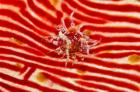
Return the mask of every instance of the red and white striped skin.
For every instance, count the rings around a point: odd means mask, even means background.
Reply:
[[[135,54],[140,55],[140,26],[139,28],[140,20],[140,2],[137,0],[0,0],[0,92],[140,92],[140,64],[130,64],[128,61],[128,56]],[[78,62],[73,64],[71,59],[65,67],[66,60],[60,55],[53,51],[56,47],[46,41],[45,37],[59,34],[57,29],[56,31],[57,24],[58,26],[61,22],[62,17],[63,18],[67,27],[71,26],[69,16],[72,12],[72,11],[76,11],[73,17],[76,24],[77,25],[81,24],[85,25],[81,28],[81,31],[90,30],[91,32],[90,38],[97,40],[101,39],[101,42],[95,46],[91,48],[89,55],[77,54],[77,58]],[[43,78],[46,78],[45,82],[41,82],[35,77],[39,74],[43,74]],[[85,57],[83,61],[81,61],[81,57]]]

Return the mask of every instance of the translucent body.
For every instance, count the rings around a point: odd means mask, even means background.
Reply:
[[[76,27],[73,21],[73,17],[72,17],[74,13],[75,12],[72,12],[70,17],[71,19],[71,27],[69,28],[67,28],[65,24],[63,18],[62,20],[62,24],[57,27],[58,32],[59,31],[57,36],[56,37],[52,37],[51,36],[50,41],[54,46],[55,44],[58,48],[55,49],[55,53],[56,51],[60,56],[60,54],[64,55],[62,56],[65,57],[67,62],[71,59],[75,61],[77,61],[76,56],[77,53],[80,53],[88,55],[91,47],[92,47],[98,44],[101,41],[94,40],[89,38],[88,35],[87,35],[84,33],[80,31],[80,28],[83,26],[79,26],[79,28]],[[66,64],[67,66],[67,63]]]

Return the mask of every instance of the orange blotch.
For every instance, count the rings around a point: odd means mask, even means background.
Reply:
[[[19,40],[13,37],[9,39],[11,40],[10,41],[16,44],[21,45],[24,43]]]
[[[58,6],[61,2],[61,0],[49,0],[50,4],[56,8],[58,7]]]
[[[77,30],[76,27],[72,27],[67,30],[70,32],[74,32],[75,34]]]
[[[48,80],[44,74],[43,73],[39,73],[38,75],[37,73],[36,79],[40,82],[46,82]]]
[[[136,64],[140,62],[140,56],[136,54],[135,54],[128,56],[128,60],[130,64]]]
[[[19,68],[22,68],[23,66],[24,65],[20,63],[16,63],[16,65],[15,66]]]
[[[102,52],[100,53],[112,53],[112,50],[106,50]]]
[[[80,75],[84,75],[86,72],[87,71],[81,70],[77,70],[77,73]]]
[[[83,34],[88,36],[91,35],[91,31],[90,30],[86,30],[82,32],[84,33]]]

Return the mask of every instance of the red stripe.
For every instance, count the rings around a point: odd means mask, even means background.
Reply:
[[[5,9],[0,9],[1,15],[2,15],[12,18],[13,20],[25,25],[27,27],[28,27],[33,30],[36,30],[32,25],[23,19],[16,13],[12,11]]]
[[[45,49],[32,42],[27,39],[20,36],[14,33],[12,33],[4,32],[0,31],[1,34],[0,35],[2,37],[10,37],[10,38],[14,37],[14,38],[19,40],[24,43],[28,44],[30,46],[37,48],[37,49],[43,51],[41,52],[47,53],[49,51]]]
[[[76,91],[85,92],[96,92],[94,91],[93,91],[89,89],[90,90],[82,88],[77,86],[75,86],[69,83],[58,78],[54,76],[50,75],[47,73],[43,73],[44,75],[54,82],[59,84],[60,85],[64,86],[68,88],[72,89]]]
[[[121,58],[126,57],[133,54],[137,54],[140,55],[140,52],[126,52],[124,53],[105,53],[97,55],[98,57],[105,58]]]
[[[33,73],[36,69],[34,68],[32,68],[25,74],[24,79],[24,80],[28,80]]]
[[[101,60],[99,60],[92,58],[84,58],[84,62],[85,62],[98,65],[100,66],[104,66],[110,68],[124,69],[127,70],[135,70],[139,72],[140,72],[140,66],[138,65],[132,65],[134,66],[127,64],[121,64],[114,62],[109,62]]]
[[[47,25],[38,20],[32,16],[31,16],[29,12],[27,11],[22,10],[21,13],[25,16],[31,21],[33,21],[31,22],[35,24],[33,25],[35,25],[46,30],[46,31],[53,32],[57,33],[57,30],[52,26]],[[46,33],[42,34],[43,35]]]
[[[45,54],[38,50],[30,47],[24,46],[21,45],[21,46],[11,42],[5,41],[0,41],[0,46],[6,46],[16,48],[27,51],[28,52],[41,56],[44,56]]]
[[[112,87],[109,87],[102,85],[91,83],[90,83],[83,81],[78,80],[78,81],[75,82],[79,84],[80,84],[80,85],[89,87],[94,88],[98,88],[104,90],[106,90],[110,92],[123,92],[123,91],[111,88]]]
[[[130,37],[128,36],[120,37],[122,36],[119,37],[119,34],[122,34],[120,33],[117,35],[118,37],[112,37],[109,35],[116,35],[112,33],[112,34],[105,36],[103,36],[99,34],[91,35],[90,37],[93,39],[97,40],[101,39],[101,43],[100,44],[104,43],[115,42],[139,42],[140,40],[140,38],[131,36]],[[104,31],[103,34],[105,33]],[[96,32],[95,31],[95,33],[96,33]],[[131,33],[130,32],[130,34],[131,34]]]
[[[75,13],[74,16],[76,18],[86,22],[96,23],[103,24],[101,23],[106,23],[106,20],[104,19],[98,19],[90,17],[87,17],[83,15],[81,15],[77,13]],[[62,3],[62,7],[63,11],[67,13],[69,16],[72,12],[72,10],[64,3]]]
[[[62,12],[58,10],[53,6],[50,4],[49,0],[40,0],[42,1],[38,0],[36,1],[44,5],[46,8],[47,10],[47,8],[51,10],[56,12],[57,22],[59,25],[61,22],[60,18],[61,19],[63,15],[63,13]]]
[[[45,7],[54,11],[57,11],[55,7],[54,7],[50,4],[49,0],[40,0],[42,1],[38,0],[36,1],[44,5]]]
[[[8,64],[3,62],[0,62],[0,67],[3,68],[1,67],[5,68],[15,71],[19,71],[20,69],[20,68],[13,65]]]
[[[24,33],[25,33],[25,34],[30,36],[35,39],[41,43],[45,45],[47,44],[45,40],[45,39],[42,38],[36,34],[30,31],[25,29],[18,26],[19,25],[13,25],[15,24],[11,25],[10,24],[12,23],[9,23],[9,26],[7,22],[6,24],[8,25],[5,25],[5,22],[4,22],[0,25],[2,26],[11,27],[9,28],[14,28],[16,30],[19,30],[19,27],[21,31],[22,30],[25,30],[20,32]],[[11,17],[15,19],[12,19],[16,21],[18,20],[22,23],[29,25],[30,24],[24,23],[21,19],[20,21],[21,18],[18,19],[18,16],[14,16],[17,14],[12,14]],[[9,16],[12,12],[5,10],[4,11],[0,10],[0,12],[4,13],[3,12],[4,12],[9,14]],[[5,15],[6,14],[4,14],[4,15]],[[14,26],[15,26],[16,27],[14,27]],[[31,27],[31,29],[32,29],[32,28]]]
[[[105,32],[118,33],[125,33],[130,32],[131,33],[135,33],[139,34],[140,33],[140,29],[135,28],[123,27],[100,27],[92,25],[93,26],[85,26],[81,29],[85,30],[88,29],[86,30],[91,30],[99,32]]]
[[[118,50],[140,50],[139,46],[126,46],[125,43],[123,47],[123,45],[114,45],[104,46],[91,50],[91,52],[95,53],[96,51],[96,53],[101,51],[105,51]]]
[[[73,68],[77,69],[84,70],[92,72],[95,72],[96,70],[96,73],[106,74],[112,76],[120,77],[132,80],[138,82],[140,82],[139,80],[139,76],[135,75],[121,73],[112,71],[97,69],[97,68],[84,65],[75,64],[74,66],[68,66],[70,65],[66,66],[69,68]],[[4,48],[3,51],[2,49],[3,53],[7,53],[7,51],[8,51],[10,55],[10,51],[13,55],[14,54],[18,56],[25,57],[28,59],[35,60],[35,61],[50,65],[64,67],[65,63],[66,62],[55,62],[54,60],[54,62],[50,60],[47,60],[46,58],[46,60],[42,58],[34,57],[28,55],[28,56],[24,54],[20,53],[15,53],[14,51],[6,50],[4,52]],[[50,62],[45,62],[48,61]]]
[[[29,45],[33,47],[34,45],[35,49],[37,46],[38,50],[42,50],[45,54],[46,53],[46,49],[45,51],[43,51],[44,49],[40,47],[29,41],[29,42],[28,41],[29,40],[23,39],[19,36],[16,36],[15,39],[16,39],[20,38],[20,42],[21,41],[26,43],[27,41],[29,43]],[[1,37],[5,36],[3,37],[8,37],[6,36],[10,37],[14,37],[12,36],[13,34],[2,32],[0,32],[1,33],[3,34],[1,36],[0,34]],[[9,35],[10,36],[8,36],[8,35]],[[15,35],[14,34],[14,36],[15,36]],[[47,50],[47,52],[48,52],[48,51]]]
[[[62,76],[76,78],[81,78],[85,80],[90,80],[97,81],[101,80],[100,81],[109,83],[114,84],[119,86],[123,86],[128,87],[133,89],[137,89],[137,87],[135,87],[132,83],[132,85],[127,83],[111,80],[113,79],[108,79],[95,76],[90,76],[84,75],[86,76],[80,76],[78,77],[77,75],[67,72],[63,71],[63,72],[59,70],[55,69],[52,69],[41,66],[34,64],[30,63],[26,63],[25,61],[18,60],[14,58],[8,58],[0,57],[3,58],[5,60],[6,59],[10,59],[10,62],[12,60],[23,63],[28,66],[31,66],[45,70],[47,70],[53,73],[58,74]],[[84,70],[87,71],[87,67],[86,69],[80,68],[80,70]],[[96,69],[95,72],[96,70],[96,72],[100,70]]]
[[[20,88],[15,87],[8,85],[5,83],[0,82],[0,85],[10,91],[14,90],[14,92],[30,92],[25,90],[24,90]]]
[[[50,92],[63,92],[58,90],[57,90],[46,87],[41,86],[38,84],[34,83],[30,81],[26,81],[17,79],[8,75],[7,75],[0,73],[0,75],[2,79],[10,81],[24,86],[30,86],[30,87],[38,89],[42,91],[46,91],[46,90]],[[17,92],[17,91],[16,90],[16,92]],[[24,92],[25,92],[25,91],[24,90]]]
[[[91,8],[96,8],[106,10],[120,11],[123,12],[140,12],[140,7],[136,5],[126,4],[121,4],[121,5],[116,3],[112,4],[108,4],[97,2],[86,0],[79,0],[77,1]],[[116,1],[120,1],[122,0],[118,0]]]
[[[73,60],[72,62],[68,62],[67,69],[63,69],[65,66],[65,62],[54,60],[52,58],[59,58],[63,55],[59,55],[54,52],[49,52],[47,48],[53,49],[58,48],[51,44],[46,41],[45,36],[48,36],[48,31],[53,33],[58,34],[58,30],[55,29],[58,24],[60,24],[63,14],[67,14],[70,15],[74,9],[78,9],[76,10],[74,16],[74,20],[76,24],[84,23],[95,24],[99,24],[100,26],[96,25],[84,26],[81,31],[88,30],[97,31],[102,33],[95,35],[97,34],[91,36],[92,39],[102,39],[100,43],[96,46],[98,47],[89,51],[101,58],[116,58],[125,57],[132,54],[138,54],[139,46],[129,46],[124,43],[127,42],[139,42],[140,40],[138,37],[129,36],[121,37],[115,37],[115,34],[112,34],[112,37],[101,35],[105,32],[114,33],[125,33],[134,34],[132,33],[138,34],[140,33],[140,29],[133,27],[134,28],[128,27],[122,27],[118,25],[116,27],[112,27],[101,25],[105,23],[121,22],[131,22],[132,26],[134,24],[140,23],[140,20],[136,17],[129,17],[121,15],[120,16],[114,15],[110,15],[106,13],[102,13],[99,11],[90,10],[87,8],[83,8],[82,4],[91,8],[96,8],[100,10],[104,10],[107,11],[112,10],[117,13],[118,11],[122,13],[124,12],[130,14],[128,11],[135,12],[137,13],[139,10],[139,6],[135,6],[131,4],[125,4],[119,5],[112,1],[114,4],[97,3],[93,1],[88,1],[84,0],[82,1],[78,0],[77,2],[81,2],[81,4],[77,4],[76,1],[72,0],[71,1],[67,0],[61,2],[61,6],[62,10],[57,10],[49,1],[41,0],[35,1],[44,5],[46,9],[52,11],[56,17],[53,16],[39,7],[38,8],[32,0],[20,1],[16,0],[10,1],[1,0],[0,3],[4,5],[10,5],[15,6],[20,8],[19,13],[14,12],[7,9],[0,9],[0,15],[8,17],[15,21],[20,23],[32,30],[27,30],[23,27],[17,24],[10,23],[9,20],[0,19],[0,26],[4,28],[10,29],[14,29],[16,32],[10,32],[4,29],[0,29],[0,35],[1,39],[6,39],[6,41],[0,41],[0,60],[6,60],[9,62],[21,63],[25,66],[18,71],[22,74],[25,73],[28,67],[32,68],[27,72],[22,80],[17,79],[13,77],[8,74],[4,74],[0,73],[0,78],[5,80],[25,86],[30,86],[28,87],[39,89],[40,91],[59,92],[58,88],[54,88],[54,89],[46,87],[42,87],[41,85],[31,82],[31,80],[28,80],[35,71],[37,69],[45,71],[43,74],[48,78],[57,84],[63,87],[68,88],[75,91],[86,92],[95,92],[94,88],[116,92],[124,92],[125,88],[129,90],[133,90],[135,91],[139,90],[137,84],[140,83],[140,78],[139,74],[127,73],[126,71],[135,71],[138,73],[140,72],[140,66],[138,65],[120,64],[116,62],[107,61],[103,60],[99,60],[93,57],[91,58],[84,58],[83,63],[78,63],[81,61],[77,55],[79,62],[73,65]],[[70,73],[71,69],[81,70],[90,72],[96,75],[88,75],[89,74],[80,75],[74,72],[75,73],[71,72]],[[18,70],[18,67],[11,65],[7,63],[2,63],[0,66],[12,70]],[[100,54],[100,52],[108,50],[127,50],[130,52],[118,52],[114,54],[112,53],[106,53]],[[13,85],[13,87],[8,85],[8,82],[1,86],[9,89],[15,89],[15,92],[17,92],[23,88],[18,88]],[[10,42],[10,36],[26,44],[24,45],[20,45]],[[106,43],[110,43],[112,42],[121,42],[122,44],[114,45],[116,46],[111,45],[107,45],[100,47],[97,46]],[[63,20],[66,22],[66,26],[69,27],[70,25],[70,20],[71,19],[67,18]],[[34,40],[34,42],[30,40],[30,39],[24,37],[17,33],[18,32],[24,34]],[[45,21],[41,21],[34,17],[33,18],[32,11],[40,18]],[[71,78],[74,82],[74,83],[79,85],[74,85],[64,78]],[[33,54],[35,55],[31,55],[27,53],[16,51],[19,49]],[[20,14],[26,17],[30,22],[23,19],[19,14]],[[116,88],[112,88],[106,84],[108,84],[116,86]],[[27,7],[33,9],[30,11],[26,8],[28,4],[29,6]],[[118,72],[112,69],[121,70],[123,72]],[[35,42],[41,43],[42,47],[35,43]],[[130,51],[128,50],[136,50],[137,52]],[[80,14],[79,11],[83,13],[84,15]],[[85,64],[93,65],[94,66],[89,66]],[[49,56],[51,57],[45,57],[44,55]],[[97,82],[97,84],[92,82],[93,81]],[[99,83],[106,83],[104,84],[98,84]],[[46,24],[50,22],[50,25]],[[42,28],[44,30],[38,30]],[[101,74],[101,76],[95,74]],[[76,81],[75,79],[81,79]],[[55,74],[60,76],[55,76]],[[130,83],[129,81],[134,81]],[[92,87],[93,89],[88,89]],[[27,5],[25,2],[27,1]],[[129,26],[130,24],[126,24]],[[9,41],[7,41],[8,37]],[[97,68],[100,66],[101,68]],[[123,80],[127,80],[129,82]],[[86,87],[84,88],[80,86]],[[33,24],[29,23],[32,22]],[[13,48],[14,50],[10,49]],[[46,30],[46,32],[43,31]]]
[[[106,14],[99,12],[89,10],[85,8],[74,2],[74,0],[67,0],[64,2],[69,2],[67,3],[73,7],[73,8],[78,9],[78,10],[83,12],[87,14],[88,15],[101,18],[104,18],[115,22],[116,21],[123,21],[135,23],[139,24],[140,22],[140,20],[137,18],[127,17],[125,16],[121,17],[123,16],[115,16]]]
[[[25,72],[28,68],[28,67],[24,65],[22,69],[20,70],[20,74],[26,73]]]
[[[20,0],[11,0],[13,1],[9,0],[0,0],[0,4],[13,5],[20,8],[21,9],[25,9],[26,7],[26,6],[25,2],[24,2]]]
[[[80,78],[86,80],[91,81],[102,82],[116,85],[118,87],[122,87],[131,89],[136,90],[138,90],[138,87],[137,87],[132,84],[125,82],[121,82],[123,81],[109,79],[101,77],[93,76],[83,76]]]
[[[55,18],[46,12],[45,12],[37,7],[35,5],[32,0],[27,0],[29,5],[30,8],[31,6],[31,8],[36,14],[41,16],[41,17],[45,16],[48,20],[54,24],[56,23],[57,25],[57,21],[56,18]]]

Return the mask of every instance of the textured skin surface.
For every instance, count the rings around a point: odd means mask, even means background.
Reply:
[[[140,82],[140,55],[139,57],[140,51],[140,2],[137,0],[0,0],[0,92],[139,92]],[[100,42],[94,46],[89,50],[89,54],[79,53],[75,53],[77,61],[75,64],[74,61],[70,55],[69,61],[66,66],[66,58],[62,58],[63,54],[58,55],[54,50],[58,47],[53,44],[47,41],[46,37],[53,37],[59,35],[59,30],[56,29],[58,25],[62,24],[61,20],[63,19],[66,26],[69,29],[71,25],[71,19],[70,15],[74,10],[73,21],[76,27],[83,25],[80,29],[80,32],[88,34],[89,38]]]

